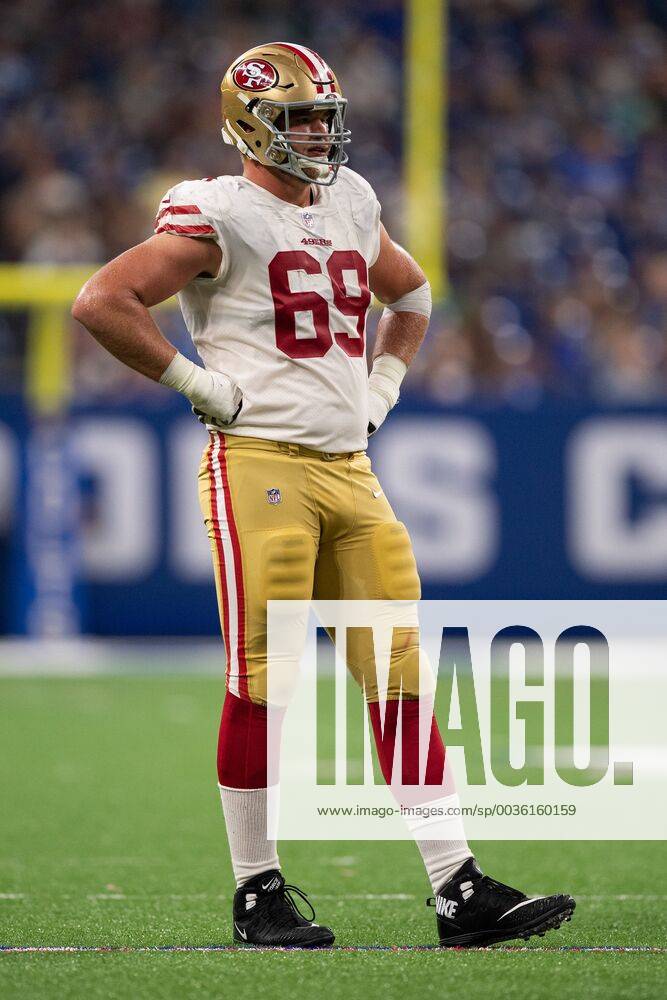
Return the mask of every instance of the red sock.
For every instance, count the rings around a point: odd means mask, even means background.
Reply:
[[[219,733],[217,760],[218,780],[222,786],[237,788],[262,788],[267,786],[267,708],[227,693],[223,707]],[[379,703],[372,703],[368,706],[381,769],[386,782],[391,785],[399,703],[402,707],[402,784],[419,785],[419,700],[387,701],[383,731],[381,724]],[[445,765],[445,750],[435,717],[432,716],[431,729],[425,776],[425,785],[442,785]]]
[[[380,703],[369,703],[368,707],[381,769],[387,784],[391,785],[399,704],[402,708],[402,784],[419,786],[419,725],[420,701],[415,699],[398,701],[387,701],[385,710],[384,729],[381,728]],[[430,736],[425,775],[425,784],[431,786],[441,786],[443,782],[445,763],[445,748],[438,727],[436,719],[432,716]]]
[[[265,706],[255,704],[248,700],[239,698],[227,692],[223,706],[218,740],[217,759],[218,780],[222,786],[241,789],[267,788],[267,710]]]

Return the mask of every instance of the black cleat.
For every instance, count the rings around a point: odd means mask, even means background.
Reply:
[[[474,859],[470,858],[440,890],[435,897],[427,900],[427,905],[435,906],[440,943],[444,947],[480,947],[516,938],[527,939],[533,935],[543,936],[547,930],[556,929],[565,921],[570,920],[576,905],[572,896],[562,894],[532,898],[483,874]]]
[[[254,877],[236,890],[233,905],[233,917],[234,939],[237,943],[257,946],[272,947],[319,948],[330,946],[334,940],[334,934],[329,928],[313,923],[315,913],[305,894],[295,886],[287,885],[279,870],[271,870]],[[311,919],[306,919],[297,908],[291,893],[297,895],[306,902],[311,910]]]

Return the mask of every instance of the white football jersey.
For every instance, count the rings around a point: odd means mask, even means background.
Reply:
[[[160,204],[155,231],[214,239],[222,250],[222,266],[216,277],[194,279],[177,295],[186,325],[206,368],[228,374],[243,390],[243,409],[228,433],[299,444],[327,452],[357,451],[366,448],[368,415],[365,346],[366,318],[371,299],[367,273],[379,254],[380,206],[371,186],[355,172],[342,167],[333,186],[316,188],[316,203],[305,209],[281,200],[242,176],[227,176],[180,183],[168,191]]]

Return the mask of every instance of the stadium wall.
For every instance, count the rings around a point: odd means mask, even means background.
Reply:
[[[602,409],[591,406],[548,403],[527,412],[502,407],[443,409],[407,398],[371,444],[374,467],[397,513],[410,529],[427,598],[518,598],[643,599],[667,597],[667,407]],[[44,475],[45,505],[34,504],[35,467],[45,426],[32,423],[20,398],[0,397],[0,633],[19,635],[34,632],[35,572],[50,584],[59,580],[75,612],[67,618],[64,630],[96,635],[211,635],[218,631],[209,552],[198,508],[196,473],[206,434],[177,396],[165,402],[80,410],[68,416],[58,454],[67,471],[56,483],[48,467]],[[44,532],[44,518],[54,506],[56,496],[64,515],[56,545]]]

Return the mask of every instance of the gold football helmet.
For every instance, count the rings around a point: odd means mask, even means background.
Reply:
[[[263,165],[284,171],[306,182],[327,185],[334,183],[340,166],[348,160],[344,147],[350,140],[350,132],[344,126],[347,102],[331,69],[318,54],[302,45],[278,42],[254,47],[243,54],[230,66],[221,83],[222,105],[222,135],[225,142],[236,146],[240,152]],[[294,148],[293,143],[304,143],[303,133],[290,128],[290,115],[309,110],[321,110],[328,125],[328,134],[322,143],[328,145],[328,152],[320,156],[308,156]]]

